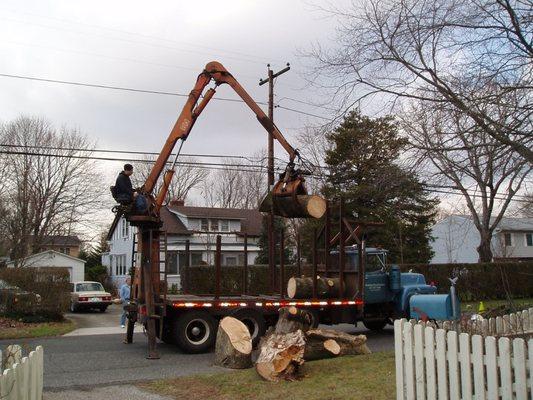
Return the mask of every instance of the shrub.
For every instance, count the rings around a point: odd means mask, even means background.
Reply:
[[[216,271],[214,266],[193,266],[185,269],[184,274],[184,289],[189,292],[197,294],[214,294],[216,284],[215,275]],[[244,289],[244,266],[221,266],[220,295],[238,295],[243,293]],[[270,283],[268,265],[252,265],[248,267],[248,294],[253,295],[268,294]],[[285,288],[289,278],[297,274],[297,267],[294,265],[285,266]],[[311,275],[311,271],[310,266],[302,266],[302,274],[307,275]],[[278,265],[276,272],[276,292],[279,288],[279,282],[280,270]]]
[[[424,264],[402,265],[401,267],[404,272],[411,269],[415,272],[424,274],[427,282],[434,281],[437,285],[439,292],[444,293],[448,292],[450,284],[449,278],[458,276],[457,289],[461,301],[479,301],[491,299],[504,299],[508,296],[515,298],[531,297],[533,293],[533,262],[494,262],[492,263],[464,264]]]
[[[0,270],[0,278],[11,285],[16,286],[23,290],[41,295],[41,303],[37,306],[32,304],[23,309],[17,309],[16,317],[30,318],[31,315],[35,320],[50,321],[59,321],[63,319],[63,313],[69,308],[71,287],[68,269],[59,267],[37,268],[5,268]]]

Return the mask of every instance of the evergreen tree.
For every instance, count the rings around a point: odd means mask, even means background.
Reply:
[[[346,211],[362,220],[383,222],[384,226],[375,229],[369,238],[369,245],[386,248],[390,253],[390,261],[408,263],[429,261],[433,255],[430,246],[430,228],[435,216],[437,201],[430,198],[415,175],[399,165],[400,157],[407,145],[407,140],[399,135],[397,127],[392,117],[370,118],[355,111],[348,114],[340,125],[327,135],[332,147],[326,152],[325,161],[329,168],[329,174],[326,185],[323,190],[327,198],[332,199],[342,196],[345,201]]]
[[[285,220],[281,217],[274,217],[274,231],[275,253],[275,265],[279,265],[280,261],[280,232],[283,230],[285,242],[284,253],[284,261],[286,264],[293,261],[293,253],[292,249],[293,245],[288,234],[288,229]],[[258,240],[259,251],[254,264],[268,264],[268,251],[269,247],[268,238],[268,216],[264,215],[263,217],[261,234]]]

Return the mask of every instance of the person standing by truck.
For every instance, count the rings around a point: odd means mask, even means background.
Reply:
[[[123,309],[123,310],[120,321],[121,328],[124,328],[126,323],[127,314],[126,307],[129,302],[130,298],[130,291],[131,279],[129,276],[125,281],[120,288],[119,295],[120,293],[120,298]]]

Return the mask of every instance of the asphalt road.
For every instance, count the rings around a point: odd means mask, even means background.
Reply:
[[[146,380],[227,370],[213,366],[213,353],[195,355],[183,354],[177,347],[159,343],[161,359],[157,360],[146,360],[147,347],[145,335],[138,333],[134,336],[134,343],[129,345],[122,344],[123,335],[119,334],[73,336],[41,339],[17,340],[18,344],[22,344],[24,348],[33,348],[38,345],[43,345],[45,361],[44,384],[48,391],[61,390],[74,387],[90,387],[135,381]],[[119,306],[113,306],[107,313],[91,312],[67,316],[74,319],[80,328],[118,326],[120,311]],[[340,325],[336,327],[348,333],[363,333],[367,335],[370,349],[374,352],[393,349],[393,330],[391,326],[378,334],[362,328],[355,328],[350,325]],[[1,349],[14,341],[0,341]]]

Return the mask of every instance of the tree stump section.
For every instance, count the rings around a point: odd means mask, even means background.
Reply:
[[[292,299],[308,299],[313,297],[313,279],[310,277],[291,277],[288,282],[287,287],[287,296]],[[340,296],[340,282],[339,278],[325,278],[317,277],[317,298],[334,298]]]
[[[248,329],[245,324],[233,317],[226,317],[221,320],[218,329],[215,350],[215,365],[235,369],[251,368],[252,364],[252,340]]]
[[[326,210],[326,201],[322,197],[315,195],[296,195],[296,203],[292,196],[275,196],[274,201],[272,198],[272,194],[270,192],[262,202],[259,208],[259,212],[269,212],[272,208],[275,215],[291,218],[308,218],[310,217],[319,219],[323,216]]]
[[[366,344],[367,340],[366,335],[352,335],[339,331],[328,329],[313,329],[306,332],[306,344],[304,356],[305,361],[308,361],[347,355],[353,355],[370,354],[371,352]]]
[[[306,341],[305,332],[310,329],[312,321],[312,317],[307,311],[293,307],[284,307],[279,310],[279,317],[274,329],[263,338],[260,343],[260,353],[256,362],[256,371],[264,380],[276,382],[282,379],[289,380],[294,380],[298,378],[298,367],[304,363],[304,354]]]

